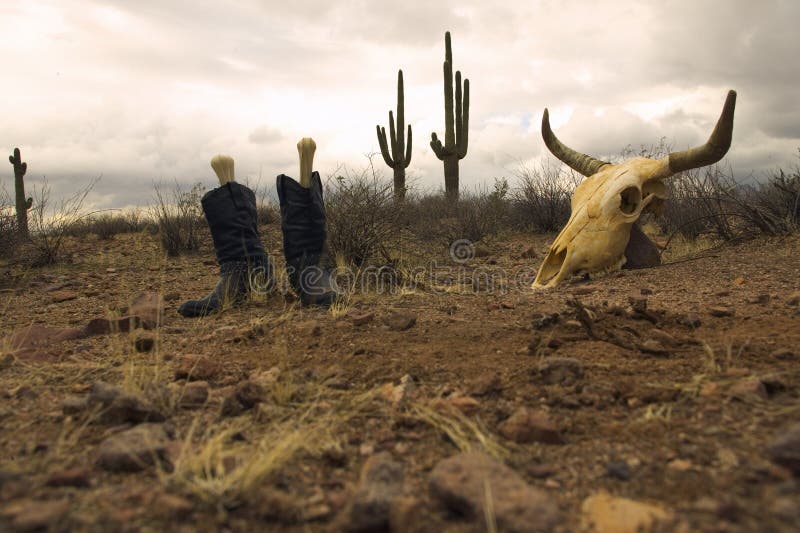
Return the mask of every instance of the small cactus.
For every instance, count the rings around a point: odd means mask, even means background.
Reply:
[[[29,236],[27,211],[32,207],[33,198],[25,198],[24,183],[24,176],[27,170],[27,163],[22,161],[19,148],[15,148],[13,154],[9,158],[10,163],[13,165],[15,178],[15,197],[18,231],[20,235],[27,238]]]
[[[456,71],[455,78],[455,109],[453,99],[453,65],[450,33],[446,32],[445,36],[446,54],[443,66],[444,80],[445,114],[445,141],[444,146],[438,138],[435,132],[431,134],[431,147],[438,158],[444,163],[445,189],[447,196],[454,200],[458,200],[459,190],[459,168],[458,161],[466,156],[468,144],[469,108],[469,79],[464,79],[462,99],[461,71]]]
[[[382,155],[386,164],[394,170],[394,194],[396,199],[400,200],[404,199],[406,190],[405,179],[405,170],[411,162],[412,144],[412,129],[409,123],[407,133],[407,142],[404,138],[404,98],[403,75],[402,70],[398,70],[397,95],[397,128],[395,129],[394,118],[391,109],[389,113],[389,120],[391,151],[387,140],[385,128],[378,125],[376,127],[377,135]]]

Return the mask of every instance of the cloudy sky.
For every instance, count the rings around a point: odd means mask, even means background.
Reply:
[[[731,87],[739,92],[730,164],[742,179],[797,162],[800,133],[798,0],[508,0],[502,3],[462,0],[379,2],[367,0],[217,1],[189,0],[90,1],[84,0],[28,0],[0,3],[0,82],[3,107],[0,146],[9,153],[18,145],[29,164],[28,181],[32,185],[45,176],[58,195],[103,175],[90,197],[94,208],[148,204],[156,181],[216,184],[208,162],[215,153],[230,153],[236,160],[237,177],[271,185],[277,173],[297,174],[296,141],[307,135],[317,140],[315,166],[325,177],[341,163],[358,169],[366,164],[365,154],[379,150],[374,125],[388,126],[388,110],[395,107],[397,69],[404,69],[407,117],[415,135],[410,173],[421,187],[442,187],[442,166],[429,147],[431,131],[444,132],[442,73],[445,30],[452,31],[455,68],[471,81],[469,152],[461,164],[462,187],[471,188],[514,173],[520,162],[534,165],[547,155],[538,130],[543,109],[549,107],[554,130],[569,146],[599,157],[618,157],[623,147],[655,144],[662,136],[678,150],[705,141]],[[0,172],[2,186],[13,189],[10,164]],[[391,172],[378,157],[379,168],[391,177]]]

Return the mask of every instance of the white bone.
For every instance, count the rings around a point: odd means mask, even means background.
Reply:
[[[316,144],[313,139],[309,137],[304,137],[297,144],[300,168],[299,178],[299,182],[302,187],[309,188],[311,185],[311,178],[313,170],[313,161],[316,148]]]
[[[235,181],[234,166],[234,162],[233,158],[227,155],[219,154],[212,158],[210,164],[218,178],[221,186],[233,181]]]

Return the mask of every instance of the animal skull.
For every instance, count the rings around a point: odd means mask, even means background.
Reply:
[[[644,212],[660,213],[667,198],[667,190],[663,180],[679,172],[716,163],[725,155],[731,144],[736,93],[729,91],[722,113],[710,138],[704,145],[679,152],[673,152],[663,159],[634,158],[619,164],[612,164],[575,151],[560,142],[550,128],[548,112],[545,108],[542,124],[542,134],[546,145],[557,158],[587,178],[576,187],[571,202],[571,217],[552,245],[539,270],[532,286],[536,289],[556,286],[572,274],[609,272],[619,269],[625,264],[626,248],[630,242],[632,226]]]

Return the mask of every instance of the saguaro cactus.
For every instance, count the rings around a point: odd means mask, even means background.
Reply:
[[[455,79],[455,109],[453,101],[453,65],[450,33],[446,32],[445,36],[446,54],[443,66],[444,82],[445,114],[445,142],[443,146],[434,131],[431,135],[431,147],[436,155],[444,163],[445,188],[447,196],[452,199],[458,199],[459,189],[459,168],[458,161],[466,156],[468,145],[469,102],[469,80],[465,78],[463,86],[463,102],[462,97],[461,72],[456,70]]]
[[[32,198],[25,198],[24,183],[24,176],[27,170],[27,162],[22,162],[19,148],[15,148],[13,154],[9,158],[10,163],[13,165],[15,178],[15,194],[18,231],[21,236],[26,237],[29,235],[27,211],[31,208],[33,202]]]
[[[389,114],[389,119],[391,150],[391,155],[387,141],[385,128],[375,125],[382,155],[386,164],[394,170],[394,194],[396,199],[401,200],[405,197],[406,188],[405,183],[405,169],[410,165],[412,149],[412,129],[409,123],[407,133],[407,142],[404,136],[404,98],[403,75],[402,70],[398,70],[397,95],[397,128],[395,129],[394,117],[390,109]]]

